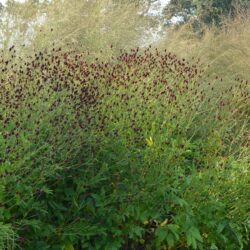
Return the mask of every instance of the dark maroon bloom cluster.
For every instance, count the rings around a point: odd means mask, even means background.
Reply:
[[[153,124],[158,124],[159,129],[165,121],[174,123],[183,117],[188,117],[198,112],[201,106],[208,105],[214,105],[219,109],[224,109],[230,111],[231,107],[228,100],[222,96],[215,102],[216,93],[221,81],[219,77],[206,84],[203,80],[204,71],[198,62],[192,64],[168,52],[149,48],[143,51],[136,48],[128,52],[122,51],[120,55],[107,61],[97,58],[91,62],[86,60],[86,53],[66,52],[59,48],[54,48],[50,51],[41,51],[27,58],[19,58],[13,45],[7,54],[3,52],[0,58],[0,105],[1,135],[6,142],[1,158],[2,162],[11,150],[25,138],[34,141],[41,136],[48,144],[57,146],[58,138],[65,138],[65,143],[69,145],[78,136],[84,131],[94,130],[105,135],[129,134],[134,133],[140,137],[152,128]],[[224,93],[232,96],[239,105],[239,110],[233,114],[241,112],[240,103],[249,101],[248,82],[236,79],[239,84],[226,88]],[[222,115],[214,114],[215,119],[222,120]]]

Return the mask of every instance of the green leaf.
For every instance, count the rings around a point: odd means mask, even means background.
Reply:
[[[165,227],[158,227],[155,232],[155,236],[157,237],[157,241],[159,242],[163,242],[166,238],[167,236],[167,232]]]
[[[217,232],[220,233],[222,232],[228,223],[227,221],[224,221],[220,223],[217,228]]]
[[[175,240],[173,234],[170,233],[168,234],[166,240],[167,238],[167,242],[169,247],[173,247],[175,244]]]
[[[202,242],[203,240],[198,229],[196,227],[192,227],[188,230],[187,235],[187,242],[188,246],[192,246],[195,249],[197,249],[197,241],[198,241]]]
[[[73,245],[69,242],[65,243],[62,247],[61,250],[74,250],[74,249]]]

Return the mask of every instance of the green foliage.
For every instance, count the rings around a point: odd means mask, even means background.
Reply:
[[[249,195],[247,191],[249,184],[248,153],[249,141],[249,86],[245,80],[236,79],[233,86],[219,88],[222,83],[220,77],[203,80],[204,69],[196,62],[188,62],[167,51],[161,52],[156,49],[122,51],[120,55],[107,60],[95,59],[86,61],[86,54],[54,47],[50,50],[37,52],[30,57],[19,58],[13,46],[8,52],[1,55],[2,72],[0,90],[0,109],[1,113],[0,136],[0,227],[6,238],[0,238],[0,243],[4,248],[11,237],[15,240],[12,248],[29,250],[38,249],[64,250],[81,249],[223,249],[243,249],[249,239]]]
[[[2,224],[4,223],[0,222],[0,248],[1,250],[8,249],[14,249],[14,246],[15,234],[11,227],[11,225],[7,224]],[[1,214],[4,210],[0,208],[0,212]],[[4,190],[1,190],[1,194],[3,191]],[[1,202],[1,198],[0,200]]]

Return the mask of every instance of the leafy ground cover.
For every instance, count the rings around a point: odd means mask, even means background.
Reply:
[[[236,78],[229,84],[224,83],[221,75],[203,77],[207,68],[198,61],[187,61],[169,52],[148,48],[143,51],[136,49],[121,51],[120,55],[106,60],[98,58],[89,62],[87,52],[82,53],[55,48],[38,52],[32,56],[20,58],[15,51],[15,47],[11,47],[9,51],[1,54],[0,103],[0,249],[108,249],[248,249],[250,224],[249,193],[250,178],[249,173],[249,84],[247,80]]]

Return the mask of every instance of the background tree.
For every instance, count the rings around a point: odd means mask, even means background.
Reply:
[[[172,18],[177,16],[180,17],[181,22],[184,23],[192,19],[200,23],[208,25],[217,24],[215,25],[220,25],[222,18],[226,16],[234,16],[236,12],[239,8],[243,9],[249,8],[250,4],[250,0],[171,0],[168,6],[165,11],[166,16],[169,20]]]

